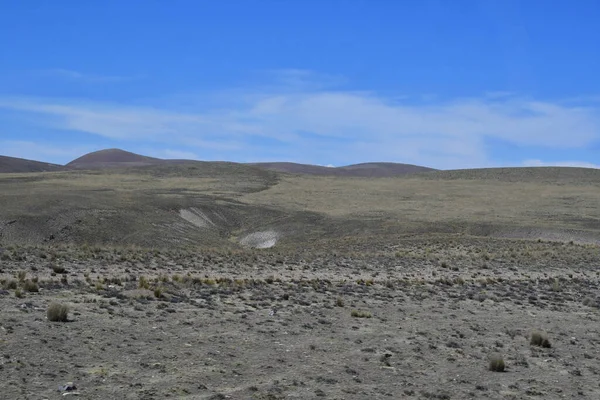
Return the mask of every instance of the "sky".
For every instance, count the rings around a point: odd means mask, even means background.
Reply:
[[[545,165],[600,167],[600,28],[600,2],[596,0],[220,0],[90,0],[22,1],[0,0],[0,154],[63,164],[86,153],[107,148],[118,148],[155,157],[245,162],[284,161],[336,166],[377,161],[408,163],[443,169]]]

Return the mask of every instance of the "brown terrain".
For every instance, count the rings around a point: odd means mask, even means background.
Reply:
[[[161,163],[163,160],[155,158],[144,156],[118,149],[106,149],[87,154],[72,161],[65,165],[66,167],[80,169],[99,169],[112,167],[143,166]]]
[[[600,170],[573,168],[513,168],[452,171],[419,170],[374,178],[364,170],[403,170],[401,166],[376,163],[366,167],[353,166],[364,175],[322,174],[303,168],[282,171],[272,166],[191,161],[163,162],[113,151],[83,157],[66,170],[0,174],[0,397],[8,399],[49,399],[78,394],[80,398],[155,399],[529,399],[600,398],[600,339],[597,334],[600,312]],[[77,388],[63,387],[69,381]]]
[[[0,173],[10,173],[33,172],[58,171],[64,169],[64,167],[60,165],[23,159],[5,156],[0,156]]]
[[[276,162],[270,163],[257,163],[249,164],[274,171],[297,174],[340,176],[371,177],[385,177],[398,176],[411,173],[435,171],[434,169],[415,165],[396,163],[368,163],[358,164],[340,167],[328,167],[304,164]]]

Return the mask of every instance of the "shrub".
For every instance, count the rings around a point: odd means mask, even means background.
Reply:
[[[21,289],[16,289],[15,292],[15,296],[18,298],[23,298],[24,296],[23,291],[22,293]]]
[[[66,322],[68,319],[68,306],[63,304],[55,303],[51,303],[47,310],[47,317],[49,321],[58,322]]]
[[[149,289],[150,285],[148,279],[144,276],[140,276],[138,284],[138,287],[141,289]]]
[[[162,297],[163,289],[159,287],[156,287],[154,290],[154,294],[156,298],[160,298]]]
[[[351,312],[351,316],[357,318],[371,318],[372,316],[372,314],[370,312],[366,311],[356,310],[352,310]]]
[[[6,289],[10,289],[12,290],[17,289],[18,284],[16,280],[10,280],[6,282],[4,286],[5,286]]]
[[[65,267],[61,265],[53,264],[51,267],[54,273],[58,274],[62,274],[66,273],[66,271]]]
[[[531,345],[538,346],[545,348],[551,348],[551,346],[550,342],[548,338],[544,333],[538,332],[533,332],[531,336],[530,343]]]
[[[39,292],[39,288],[37,284],[35,282],[28,280],[27,280],[23,282],[22,286],[25,291],[30,292]]]
[[[500,355],[495,355],[490,358],[489,367],[490,372],[491,371],[498,372],[504,372],[505,370],[505,363],[503,359]]]
[[[25,280],[26,276],[26,271],[20,270],[22,271],[18,271],[17,276],[18,280],[21,282]]]
[[[600,302],[590,297],[586,297],[583,301],[583,303],[585,306],[594,307],[600,308]]]
[[[339,296],[336,300],[336,306],[340,307],[344,307],[345,304],[343,299],[340,297]]]

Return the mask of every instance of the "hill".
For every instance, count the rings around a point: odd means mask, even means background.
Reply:
[[[339,167],[327,167],[315,165],[284,162],[267,162],[265,163],[252,163],[251,165],[270,170],[288,173],[321,176],[369,177],[388,177],[397,176],[414,173],[436,171],[431,168],[407,164],[397,163],[387,163],[383,162],[375,163],[367,163],[357,164]]]
[[[486,168],[436,171],[417,175],[418,179],[443,180],[477,180],[507,182],[522,182],[585,185],[600,185],[600,169],[573,167],[514,167],[512,168]]]
[[[35,172],[58,171],[64,168],[60,165],[24,159],[5,156],[0,156],[0,173],[18,173]]]
[[[377,241],[377,246],[398,240],[398,235],[461,234],[492,237],[551,238],[589,242],[600,241],[600,170],[569,168],[512,168],[456,171],[435,171],[374,179],[351,176],[318,176],[307,174],[283,174],[254,165],[220,162],[181,161],[173,162],[150,159],[148,166],[125,157],[122,168],[93,169],[28,175],[2,174],[0,181],[0,246],[15,243],[73,242],[86,243],[114,243],[147,246],[203,245],[229,248],[251,243],[260,246],[275,242],[277,247],[308,248],[332,239],[341,245],[348,237],[367,244]]]
[[[68,163],[66,166],[70,168],[83,169],[97,169],[113,167],[136,166],[152,165],[164,162],[165,161],[157,158],[148,157],[119,149],[105,149],[84,155]]]

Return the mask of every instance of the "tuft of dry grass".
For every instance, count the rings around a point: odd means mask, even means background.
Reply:
[[[22,283],[22,289],[30,293],[39,292],[39,288],[37,284],[34,282],[30,280],[26,280]]]
[[[69,310],[67,305],[62,304],[53,302],[49,306],[47,310],[47,317],[49,321],[58,322],[64,322],[68,321],[68,314]]]
[[[501,356],[496,354],[491,357],[489,363],[489,370],[495,372],[504,372],[505,370],[505,364],[504,360]]]
[[[144,276],[140,276],[139,280],[138,281],[138,287],[141,289],[148,289],[150,288],[150,284],[148,279]]]
[[[536,331],[531,334],[530,344],[532,345],[541,347],[546,348],[551,348],[551,344],[546,334]]]
[[[372,318],[372,314],[371,313],[367,311],[357,310],[352,310],[351,312],[351,316],[357,318]]]
[[[19,282],[23,282],[25,280],[27,272],[22,270],[17,272],[17,277],[19,281]]]
[[[66,269],[65,267],[61,265],[53,264],[51,267],[53,272],[57,274],[62,274],[66,273]]]
[[[13,290],[17,289],[18,285],[18,282],[15,280],[7,280],[4,285],[5,289]]]

